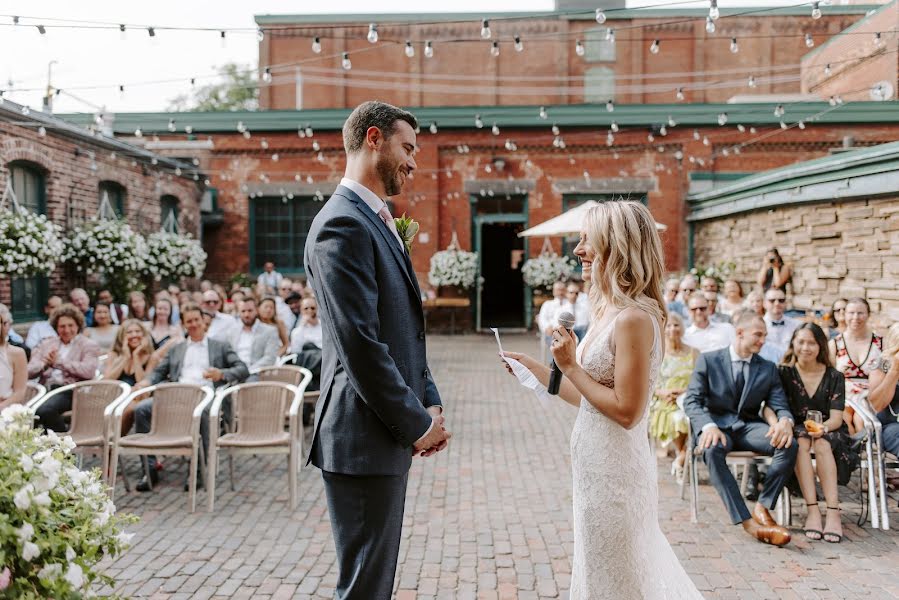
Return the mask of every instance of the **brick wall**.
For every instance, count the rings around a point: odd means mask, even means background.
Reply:
[[[25,127],[0,121],[0,190],[5,189],[9,175],[8,164],[14,161],[26,161],[45,173],[47,215],[65,230],[98,214],[99,205],[98,187],[101,181],[115,181],[126,188],[125,212],[131,226],[145,234],[159,229],[161,214],[160,198],[164,195],[172,195],[179,199],[179,225],[182,230],[200,237],[199,190],[195,181],[173,176],[145,162],[138,162],[88,139],[61,135],[49,127],[45,136],[40,136],[34,127]],[[61,264],[50,277],[50,294],[63,294],[80,281]],[[0,302],[10,304],[10,283],[8,278],[0,277]]]
[[[870,301],[874,320],[881,328],[899,320],[899,194],[889,197],[786,207],[732,216],[696,224],[694,242],[696,261],[705,264],[727,259],[737,263],[737,276],[747,290],[755,286],[755,278],[767,248],[776,247],[787,262],[794,264],[794,307],[828,310],[833,301],[840,297],[863,296]]]

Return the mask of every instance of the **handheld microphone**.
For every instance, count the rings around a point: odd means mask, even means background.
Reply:
[[[552,395],[558,395],[562,378],[562,373],[553,359],[551,366],[550,376],[547,388],[547,392]],[[575,317],[571,312],[565,311],[560,313],[557,319],[560,326],[564,327],[570,333],[575,324]]]

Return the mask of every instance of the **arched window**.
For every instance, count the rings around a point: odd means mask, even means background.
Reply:
[[[99,193],[98,200],[102,205],[105,196],[108,200],[117,217],[121,218],[125,216],[126,200],[126,188],[117,182],[109,181],[102,181],[99,185]]]
[[[19,205],[39,214],[47,214],[46,189],[46,179],[44,170],[38,166],[24,161],[15,161],[8,165],[11,185]],[[11,278],[11,310],[16,321],[24,321],[43,317],[42,312],[47,300],[49,289],[49,281],[47,277],[33,277],[29,278]]]
[[[161,228],[174,233],[179,233],[178,214],[179,201],[177,197],[172,195],[163,195],[160,201],[161,207],[161,213],[160,224]]]

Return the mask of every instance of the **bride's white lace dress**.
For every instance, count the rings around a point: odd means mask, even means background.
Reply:
[[[683,568],[658,525],[658,493],[656,460],[648,444],[647,428],[649,403],[638,424],[628,430],[605,417],[582,398],[571,440],[574,518],[574,553],[570,600],[623,600],[702,599],[701,595]],[[615,319],[602,330],[591,332],[578,348],[578,361],[592,378],[607,387],[614,388],[614,355],[612,344]],[[649,393],[655,388],[663,353],[658,325],[654,325],[654,340],[651,358]]]

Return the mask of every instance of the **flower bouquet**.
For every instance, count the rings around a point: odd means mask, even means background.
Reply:
[[[133,230],[125,220],[97,218],[86,222],[74,228],[65,240],[64,258],[75,266],[76,270],[90,275],[94,274],[103,276],[115,295],[122,296],[128,291],[142,288],[139,277],[146,272],[147,246],[145,238],[139,233]]]
[[[25,210],[15,209],[0,211],[0,274],[10,277],[29,277],[41,275],[49,275],[54,269],[63,252],[63,245],[60,229],[45,216]]]
[[[177,280],[183,277],[201,277],[206,267],[207,254],[203,249],[199,241],[194,239],[188,234],[181,234],[165,231],[158,231],[149,235],[146,240],[147,246],[147,252],[145,274],[153,277],[157,281],[164,279]]]

